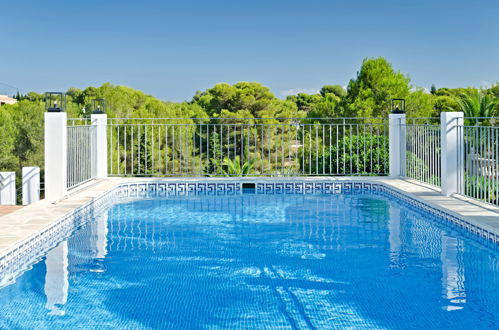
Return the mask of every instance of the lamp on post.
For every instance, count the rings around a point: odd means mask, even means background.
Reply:
[[[93,114],[102,114],[106,113],[106,104],[105,99],[100,98],[98,99],[94,99],[92,100],[92,104]]]
[[[66,94],[59,92],[47,92],[45,95],[45,106],[47,111],[44,115],[44,154],[45,176],[45,198],[51,202],[59,202],[67,193],[67,170],[68,156],[67,133],[67,113],[65,112],[66,104]]]
[[[47,112],[64,112],[66,107],[66,97],[65,93],[59,92],[46,92],[45,95],[45,105]]]
[[[394,114],[404,114],[405,112],[405,99],[397,99],[395,98],[391,100],[391,106],[392,110],[391,113]]]

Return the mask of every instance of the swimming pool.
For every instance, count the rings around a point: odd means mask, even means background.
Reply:
[[[315,328],[492,328],[499,323],[499,253],[495,244],[465,232],[436,216],[386,194],[368,191],[293,193],[262,189],[259,194],[228,190],[215,193],[158,195],[146,191],[111,204],[95,214],[69,237],[57,245],[12,284],[0,289],[0,328],[16,328],[112,327],[119,328]]]

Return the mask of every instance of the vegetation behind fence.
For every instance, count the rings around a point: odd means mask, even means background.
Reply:
[[[227,119],[214,118],[203,119],[196,123],[186,123],[184,119],[122,120],[110,120],[108,127],[109,174],[121,176],[220,176],[235,175],[270,176],[315,175],[388,175],[388,134],[386,121],[370,119],[326,119],[308,120],[291,118],[269,119]],[[237,173],[236,168],[245,173]]]

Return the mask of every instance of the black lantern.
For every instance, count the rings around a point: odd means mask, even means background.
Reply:
[[[405,112],[405,99],[392,99],[391,102],[392,114],[404,114]]]
[[[64,112],[66,107],[66,97],[65,93],[57,92],[46,92],[45,95],[45,100],[46,110],[49,112]]]
[[[94,99],[93,98],[92,103],[93,114],[104,114],[106,110],[106,104],[105,99]]]

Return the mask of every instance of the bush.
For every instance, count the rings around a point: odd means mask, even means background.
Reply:
[[[320,174],[371,175],[388,174],[389,155],[388,150],[388,137],[369,134],[345,136],[335,141],[331,141],[331,146],[324,146],[321,141],[315,141],[311,143],[305,142],[300,153],[300,158],[302,169],[304,173]]]

